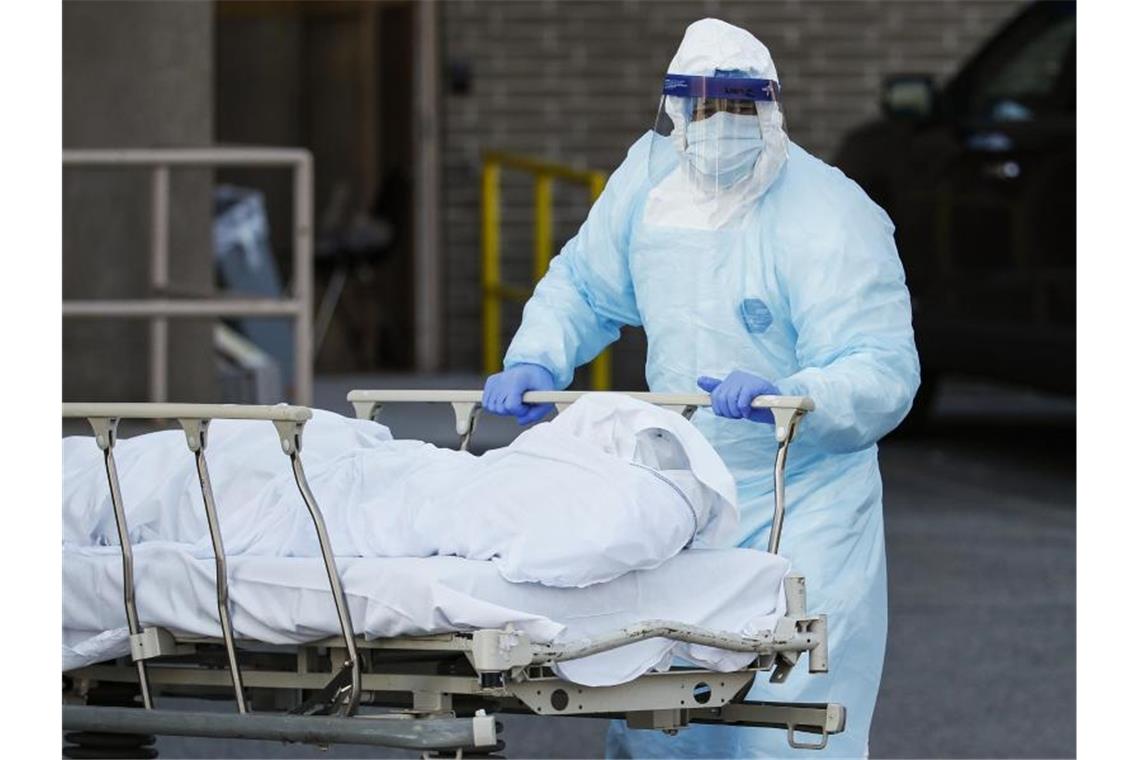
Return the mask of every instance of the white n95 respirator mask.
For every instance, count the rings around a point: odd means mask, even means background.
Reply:
[[[684,157],[697,172],[722,187],[730,186],[749,175],[759,159],[764,147],[764,141],[756,115],[719,112],[700,120],[686,125]]]

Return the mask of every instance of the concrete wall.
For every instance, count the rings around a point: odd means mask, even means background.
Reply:
[[[213,142],[213,3],[70,2],[63,3],[63,140],[65,148],[203,146]],[[149,179],[146,171],[67,169],[63,181],[63,298],[139,298],[149,293]],[[145,321],[66,320],[63,335],[63,398],[70,400],[145,400],[147,391],[147,329]],[[211,173],[199,170],[172,172],[170,272],[172,287],[183,293],[208,294],[213,290]],[[171,322],[170,397],[175,400],[211,400],[214,395],[214,366],[210,323],[178,320]]]
[[[1025,4],[1019,0],[953,2],[921,0],[906,2],[692,2],[497,2],[453,0],[442,5],[444,60],[468,66],[473,77],[469,94],[444,94],[444,220],[447,272],[446,289],[447,359],[453,369],[478,369],[480,360],[479,155],[485,149],[505,149],[610,170],[620,162],[628,145],[653,124],[662,77],[688,23],[713,15],[751,30],[771,49],[783,84],[788,128],[792,139],[819,156],[829,159],[846,130],[876,115],[881,79],[889,73],[922,72],[945,76],[953,72],[1004,21]],[[507,272],[526,282],[530,251],[529,183],[522,180],[505,181],[504,244]],[[556,190],[556,245],[571,236],[587,210],[581,190]],[[622,338],[616,359],[622,388],[639,382],[644,353],[639,333]],[[505,338],[512,332],[521,309],[506,309]]]

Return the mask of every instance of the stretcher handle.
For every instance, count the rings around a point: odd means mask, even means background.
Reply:
[[[346,399],[351,403],[355,403],[450,402],[482,402],[482,390],[389,389],[358,389],[350,391]],[[708,393],[618,392],[624,395],[661,406],[691,406],[706,407],[712,405]],[[753,408],[792,409],[807,412],[814,411],[814,402],[807,396],[794,396],[762,395],[753,400]],[[529,403],[572,403],[582,396],[597,391],[529,391],[523,395],[523,400]]]
[[[465,449],[477,418],[482,399],[482,390],[425,390],[415,389],[369,390],[357,389],[349,392],[347,399],[354,408],[357,418],[372,419],[384,403],[451,403],[455,411],[457,434],[461,435],[461,448]],[[814,402],[807,396],[794,396],[762,395],[753,399],[752,406],[757,409],[771,409],[774,417],[774,433],[778,442],[790,438],[796,421],[803,414],[815,410]],[[711,398],[705,393],[619,392],[623,395],[657,405],[676,409],[689,418],[698,407],[711,407]],[[554,404],[560,411],[590,391],[529,391],[522,396],[526,403]]]

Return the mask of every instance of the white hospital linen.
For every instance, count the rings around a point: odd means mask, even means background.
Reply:
[[[749,549],[686,550],[654,569],[632,572],[612,581],[583,588],[561,588],[505,581],[490,562],[447,557],[413,558],[342,558],[338,562],[356,633],[371,638],[512,627],[538,642],[564,642],[597,636],[643,620],[664,619],[744,634],[770,629],[786,609],[782,586],[789,565],[784,558]],[[229,561],[229,586],[233,624],[238,637],[279,644],[301,643],[340,633],[323,565],[318,558],[243,556]],[[63,570],[64,670],[127,654],[121,582],[121,563],[117,547],[65,548]],[[158,625],[184,634],[219,637],[213,560],[193,557],[182,545],[152,540],[135,549],[136,600],[142,625]],[[585,685],[602,686],[627,682],[654,668],[666,669],[676,655],[717,671],[745,668],[752,656],[652,639],[559,665],[556,669],[563,678]]]
[[[422,557],[444,555],[493,561],[505,580],[570,588],[608,581],[634,570],[656,567],[688,545],[708,547],[730,544],[738,518],[734,480],[711,446],[683,416],[619,394],[589,394],[550,422],[532,427],[506,447],[477,456],[416,441],[394,441],[384,426],[317,411],[305,428],[302,457],[311,487],[327,522],[334,551],[340,557]],[[211,423],[207,455],[227,556],[319,556],[315,533],[271,423],[220,420]],[[180,431],[125,438],[114,448],[132,543],[141,548],[151,541],[174,542],[200,559],[212,556],[193,460]],[[118,543],[100,451],[88,437],[64,440],[64,547],[108,546]]]

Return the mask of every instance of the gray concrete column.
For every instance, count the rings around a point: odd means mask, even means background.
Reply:
[[[63,148],[204,146],[213,143],[213,5],[209,2],[146,3],[69,1],[63,3]],[[142,297],[149,294],[150,196],[147,170],[67,169],[63,181],[63,298]],[[68,320],[63,329],[63,394],[67,400],[145,400],[147,395],[148,329],[146,321]],[[171,288],[179,293],[202,294],[213,292],[212,236],[212,171],[176,170],[171,173],[169,264]],[[171,320],[170,400],[205,401],[214,399],[212,327],[209,321]]]

